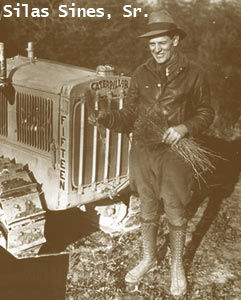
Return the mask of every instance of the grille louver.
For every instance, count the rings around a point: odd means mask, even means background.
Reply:
[[[8,118],[7,116],[8,102],[6,98],[3,93],[0,93],[0,135],[4,136],[8,136]]]
[[[25,144],[32,146],[41,150],[49,152],[53,136],[53,103],[52,99],[27,94],[23,93],[17,93],[17,140]]]

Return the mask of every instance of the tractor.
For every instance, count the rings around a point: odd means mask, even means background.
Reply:
[[[99,66],[94,70],[43,59],[36,58],[34,54],[33,43],[29,42],[26,56],[19,55],[6,59],[4,55],[4,44],[0,42],[0,245],[15,256],[31,248],[37,247],[45,243],[44,229],[47,211],[58,211],[78,207],[87,213],[89,204],[94,204],[94,210],[98,216],[99,228],[110,233],[117,233],[123,231],[130,214],[129,206],[122,201],[116,201],[116,196],[128,187],[128,159],[131,142],[131,136],[113,132],[107,129],[96,126],[91,126],[88,122],[88,115],[96,110],[122,109],[130,82],[130,77],[122,75],[115,75],[113,67],[107,65]]]

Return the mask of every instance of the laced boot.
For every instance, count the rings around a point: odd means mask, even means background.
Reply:
[[[156,245],[157,233],[158,225],[154,223],[144,223],[141,225],[142,237],[143,257],[139,264],[126,274],[125,278],[125,282],[128,283],[137,283],[145,274],[154,269],[157,265],[156,249]]]
[[[181,296],[185,294],[186,292],[187,287],[187,283],[183,264],[183,254],[184,250],[185,238],[186,230],[185,232],[186,225],[181,227],[178,227],[170,225],[169,227],[170,229],[170,237],[171,253],[172,257],[171,262],[171,286],[170,290],[172,295],[175,296]]]

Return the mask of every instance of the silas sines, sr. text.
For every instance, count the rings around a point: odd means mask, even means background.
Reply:
[[[27,4],[22,3],[16,3],[16,6],[10,5],[4,5],[2,11],[2,16],[7,18],[12,17],[30,17],[37,18],[41,17],[45,18],[50,15],[49,8],[37,8],[31,7]],[[66,17],[71,16],[69,17],[86,18],[84,17],[95,18],[93,17],[101,18],[105,16],[105,12],[104,8],[83,8],[77,7],[73,2],[71,6],[65,5],[58,5],[58,17]],[[124,5],[123,8],[123,17],[136,17],[137,13],[141,13],[142,9],[140,8],[134,8],[130,5]],[[111,15],[107,14],[107,17]]]

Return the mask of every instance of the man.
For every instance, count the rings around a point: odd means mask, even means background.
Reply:
[[[209,87],[203,72],[195,65],[188,61],[186,57],[176,49],[179,43],[187,34],[175,24],[173,19],[166,10],[150,13],[147,32],[139,37],[148,40],[151,57],[134,72],[124,108],[119,111],[103,112],[94,117],[90,117],[90,122],[101,124],[116,131],[131,132],[140,118],[149,109],[154,109],[155,113],[163,114],[168,121],[169,126],[164,133],[161,146],[153,150],[139,142],[135,137],[135,130],[130,155],[130,187],[138,193],[141,201],[141,213],[143,252],[143,258],[137,266],[126,274],[125,281],[129,283],[138,282],[144,275],[155,267],[157,263],[156,254],[156,239],[159,216],[158,211],[158,202],[162,199],[169,226],[172,259],[171,266],[171,295],[178,296],[185,294],[187,285],[183,264],[183,254],[185,238],[185,232],[187,221],[185,215],[185,208],[190,201],[193,181],[193,173],[190,167],[171,150],[171,145],[177,144],[184,136],[196,136],[209,127],[213,120],[214,113],[210,105]]]

